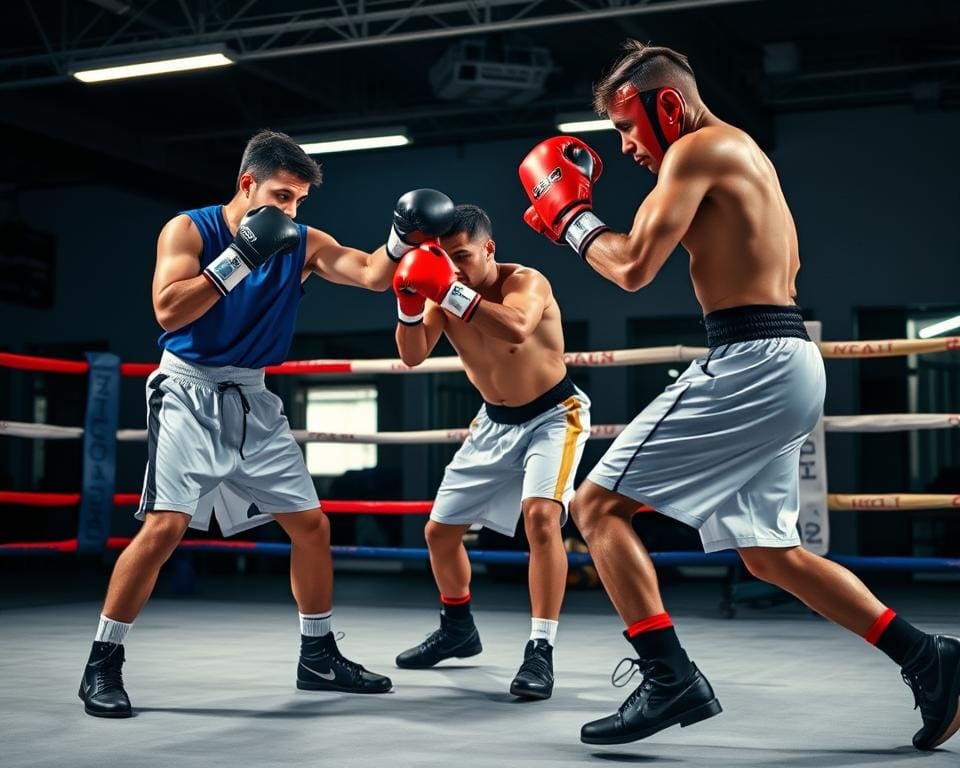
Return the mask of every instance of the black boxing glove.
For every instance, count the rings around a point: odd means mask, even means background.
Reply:
[[[204,269],[203,274],[225,296],[254,270],[261,266],[275,254],[295,248],[300,242],[300,229],[288,216],[275,206],[267,205],[249,210],[242,220],[232,243]]]
[[[452,226],[455,209],[454,203],[448,196],[434,189],[423,188],[408,192],[399,198],[395,207],[393,222],[386,246],[387,253],[393,261],[398,262],[406,252],[416,247],[426,240],[436,238],[442,235]]]

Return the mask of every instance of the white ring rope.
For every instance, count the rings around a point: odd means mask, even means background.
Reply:
[[[413,369],[397,359],[337,360],[312,360],[288,361],[282,365],[284,373],[296,373],[299,368],[306,373],[342,374],[346,375],[359,374],[430,373],[463,371],[463,364],[458,356],[429,358]],[[943,337],[931,339],[903,339],[817,342],[824,359],[849,359],[886,357],[955,351],[960,351],[960,337]],[[689,362],[706,356],[710,348],[679,345],[657,347],[565,353],[564,359],[568,367],[613,367],[633,365]]]
[[[880,414],[876,415],[834,416],[824,418],[825,429],[829,432],[871,433],[960,428],[960,414]],[[454,443],[463,442],[469,431],[464,429],[446,429],[365,433],[337,433],[302,430],[291,430],[298,443],[345,443],[391,445]],[[23,437],[41,439],[82,439],[84,428],[0,420],[0,436]],[[625,424],[592,425],[590,439],[612,439],[626,428]],[[123,429],[117,431],[117,440],[121,442],[145,442],[147,430]]]

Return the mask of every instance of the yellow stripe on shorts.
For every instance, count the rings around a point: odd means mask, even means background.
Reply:
[[[562,403],[567,410],[566,418],[567,424],[559,473],[553,496],[555,500],[562,502],[564,492],[574,461],[578,436],[583,431],[580,419],[580,404],[575,396],[571,396]]]

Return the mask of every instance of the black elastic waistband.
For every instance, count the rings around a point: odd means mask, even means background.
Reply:
[[[529,403],[514,407],[494,404],[484,401],[486,413],[490,420],[501,424],[516,425],[524,423],[549,410],[576,393],[575,386],[569,376],[565,376],[559,383]]]
[[[709,347],[716,347],[727,344],[762,339],[788,337],[809,340],[799,307],[793,306],[749,305],[719,310],[706,315],[704,319]]]

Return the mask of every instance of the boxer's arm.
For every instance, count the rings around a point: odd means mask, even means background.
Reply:
[[[220,292],[200,271],[200,255],[204,249],[199,231],[187,215],[178,215],[165,225],[158,238],[156,263],[152,287],[152,298],[156,319],[164,331],[175,331],[193,322],[206,313],[222,297]]]
[[[710,156],[714,150],[702,142],[676,143],[661,167],[656,185],[638,209],[631,231],[627,234],[609,232],[599,235],[586,251],[585,258],[598,273],[628,291],[636,291],[650,283],[686,234],[700,205],[711,187],[716,171],[716,160]]]
[[[398,350],[402,361],[409,367],[415,367],[424,361],[430,354],[435,347],[446,325],[446,319],[445,312],[437,305],[431,302],[427,306],[424,317],[423,322],[415,325],[397,324],[395,337]]]
[[[517,270],[502,285],[503,297],[502,304],[489,301],[481,301],[470,321],[471,325],[487,334],[511,343],[520,344],[535,331],[540,323],[551,296],[551,291],[548,281],[538,271],[525,268]]]
[[[328,234],[312,227],[308,227],[304,279],[313,273],[331,282],[385,292],[390,286],[396,264],[388,257],[384,245],[371,253],[344,246]]]

